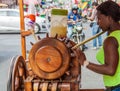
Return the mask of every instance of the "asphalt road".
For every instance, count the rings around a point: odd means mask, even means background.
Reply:
[[[20,54],[20,50],[18,49],[20,49],[19,40],[20,42],[19,35],[10,35],[6,34],[8,35],[4,34],[0,34],[0,90],[3,91],[7,91],[6,88],[7,84],[6,86],[8,75],[8,71],[10,63],[11,58],[15,55],[18,54]]]
[[[10,66],[10,62],[13,57],[17,55],[18,55],[20,56],[22,52],[21,51],[21,39],[20,34],[0,34],[0,91],[7,91],[7,82],[8,78],[9,74],[8,76],[8,71]],[[36,43],[34,42],[36,42],[34,38],[32,37],[34,36],[28,36],[30,37],[26,37],[26,41],[27,49],[28,51],[31,47],[30,42]],[[45,34],[39,34],[37,35],[41,35],[41,38],[45,36]]]

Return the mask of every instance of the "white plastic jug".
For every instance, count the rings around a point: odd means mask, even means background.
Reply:
[[[58,37],[66,37],[67,35],[67,19],[68,11],[64,9],[52,9],[51,14],[51,21],[50,34],[51,38],[52,37],[56,36],[57,33]]]

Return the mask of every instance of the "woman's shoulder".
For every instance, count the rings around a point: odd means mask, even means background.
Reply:
[[[119,37],[120,39],[120,30],[114,30],[114,31],[110,33],[109,38],[111,36],[115,37]]]
[[[113,45],[118,45],[116,46],[120,45],[120,31],[116,32],[114,32],[109,35],[104,41],[104,46],[105,44],[108,48],[108,44],[110,48],[111,45],[115,46]],[[118,32],[119,32],[119,33],[118,34]]]

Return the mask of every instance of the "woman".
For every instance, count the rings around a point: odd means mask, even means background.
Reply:
[[[119,5],[112,1],[107,1],[105,2],[104,2],[97,7],[97,16],[98,20],[97,22],[102,30],[102,31],[106,31],[108,32],[108,36],[104,41],[103,46],[98,52],[96,56],[97,60],[101,63],[101,65],[95,64],[88,61],[87,61],[86,57],[82,51],[79,51],[75,52],[78,57],[80,64],[97,73],[102,74],[103,74],[103,78],[105,87],[106,87],[106,91],[120,91],[120,26],[119,22],[120,18],[120,9]]]

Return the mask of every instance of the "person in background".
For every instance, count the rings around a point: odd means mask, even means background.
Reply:
[[[98,5],[98,3],[97,2],[93,2],[92,5],[92,9],[93,7],[92,12],[92,13],[90,17],[87,17],[87,19],[91,20],[92,24],[91,26],[92,32],[92,34],[93,36],[100,32],[101,30],[98,24],[97,23],[97,22],[96,11],[97,13],[96,9]],[[93,48],[91,49],[97,49],[97,39],[98,41],[98,48],[102,46],[102,36],[101,35],[97,37],[99,38],[97,38],[93,39]]]
[[[72,31],[74,24],[82,18],[78,12],[78,7],[76,5],[72,7],[72,11],[68,14],[68,30],[67,37],[70,38],[71,38],[72,34]]]
[[[116,3],[113,1],[106,1],[102,3],[97,7],[97,16],[98,20],[97,22],[102,30],[102,31],[107,32],[108,32],[108,36],[105,39],[103,43],[103,45],[99,50],[96,55],[96,58],[97,60],[100,64],[91,63],[89,58],[88,60],[85,55],[82,51],[75,51],[73,50],[76,55],[78,59],[80,64],[85,67],[86,67],[91,70],[95,72],[103,75],[103,79],[106,90],[104,91],[120,91],[120,22],[119,24],[120,18],[120,6]]]
[[[87,17],[90,17],[92,13],[92,8],[88,8]]]
[[[73,6],[72,10],[68,15],[68,27],[67,31],[68,29],[67,33],[67,37],[70,38],[72,37],[74,24],[75,24],[81,20],[79,19],[83,18],[81,17],[79,11],[78,13],[78,8],[75,4],[75,6]],[[88,49],[89,48],[85,45],[83,45],[84,49]]]

